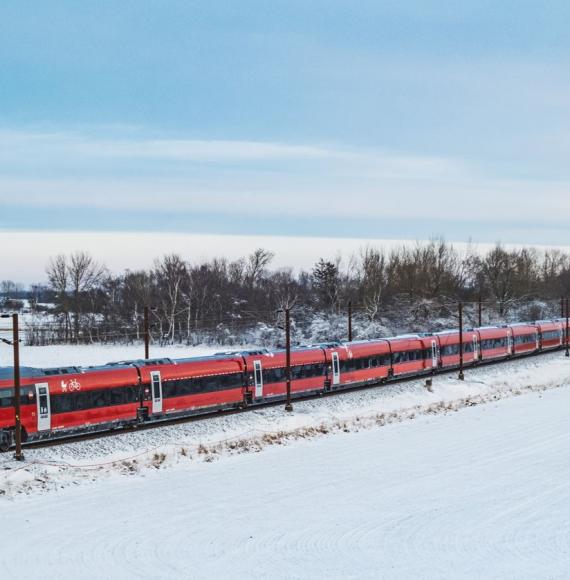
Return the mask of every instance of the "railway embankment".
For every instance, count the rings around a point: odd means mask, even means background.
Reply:
[[[70,486],[90,485],[103,478],[124,477],[143,477],[158,471],[174,469],[191,469],[198,464],[227,460],[236,455],[262,452],[269,447],[310,444],[312,440],[323,437],[340,437],[351,432],[384,428],[425,417],[453,413],[475,406],[489,404],[501,400],[570,385],[570,360],[560,351],[538,357],[513,361],[492,366],[467,370],[465,381],[459,381],[455,374],[436,376],[431,387],[426,387],[425,380],[398,383],[295,403],[293,413],[286,413],[281,406],[260,409],[246,413],[218,416],[199,421],[166,426],[144,431],[128,431],[112,437],[65,443],[54,447],[26,449],[24,463],[14,462],[10,453],[0,456],[0,501],[32,494],[54,492]]]

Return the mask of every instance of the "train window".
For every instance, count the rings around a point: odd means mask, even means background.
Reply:
[[[13,406],[13,390],[11,389],[3,389],[1,390],[0,391],[0,407],[9,407]]]
[[[393,353],[393,360],[394,364],[400,364],[405,363],[409,361],[409,352],[407,351],[399,351],[401,352],[397,352]]]
[[[157,374],[152,374],[153,395],[155,399],[159,399],[161,397],[160,390],[160,376]]]
[[[347,372],[370,369],[380,366],[390,366],[390,355],[384,356],[368,357],[354,358],[340,361],[340,367],[342,372]],[[323,365],[313,365],[317,369],[315,377],[323,374]]]
[[[48,405],[48,399],[47,390],[44,386],[39,389],[39,413],[42,414],[46,414],[49,412]]]
[[[0,408],[13,407],[14,405],[14,391],[13,387],[8,389],[0,389]],[[34,388],[25,386],[27,387],[21,387],[21,406],[35,404],[35,397]]]
[[[563,337],[563,332],[560,330],[555,330],[553,331],[549,331],[542,333],[542,336],[543,340],[559,340]]]
[[[285,379],[285,368],[275,368],[273,369],[264,369],[264,383],[270,383],[283,382]]]
[[[70,393],[51,396],[51,412],[55,414],[84,410],[94,408],[98,408],[138,402],[139,390],[139,386],[129,386],[107,389],[101,389],[70,394]],[[40,392],[40,406],[42,403],[42,396]]]
[[[225,375],[213,375],[204,377],[163,381],[162,388],[163,398],[169,398],[199,394],[204,393],[240,388],[243,386],[243,377],[242,373],[234,373]]]

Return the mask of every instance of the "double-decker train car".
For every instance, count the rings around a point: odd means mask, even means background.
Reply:
[[[477,331],[479,338],[480,360],[488,360],[506,358],[512,354],[512,337],[509,327],[488,327],[478,328]]]
[[[340,360],[339,369],[340,376],[336,377],[338,379],[335,386],[358,385],[386,380],[391,376],[391,352],[390,341],[383,339],[378,340],[354,341],[345,344],[346,350],[346,355]],[[330,349],[331,364],[334,350]]]
[[[440,331],[434,335],[438,341],[440,356],[440,365],[444,368],[458,366],[460,363],[460,336],[459,331],[455,330]],[[466,365],[475,363],[479,361],[480,354],[479,350],[479,334],[477,330],[469,329],[462,332],[463,363]]]
[[[565,324],[559,321],[537,321],[536,323],[539,333],[539,347],[542,349],[550,349],[562,346],[564,337]]]
[[[152,418],[157,419],[165,416],[171,416],[213,408],[232,408],[243,403],[245,365],[242,356],[228,355],[216,355],[204,357],[158,361],[150,364],[146,361],[131,361],[139,372],[142,394],[142,401],[139,411],[139,420]]]
[[[257,405],[286,398],[286,351],[260,350],[217,353],[212,356],[172,360],[168,358],[126,361],[93,367],[69,367],[53,369],[21,368],[21,418],[24,441],[63,436],[93,430],[106,430],[145,422]],[[305,346],[291,349],[291,397],[352,388],[436,372],[439,368],[447,369],[459,366],[459,331],[451,330],[432,334],[414,334],[381,339]],[[463,332],[463,361],[467,366],[482,361],[499,360],[560,347],[564,342],[565,321],[554,320],[470,329]],[[0,368],[0,449],[6,449],[13,445],[15,422],[13,368]]]
[[[512,355],[518,355],[533,352],[539,349],[540,345],[539,334],[539,330],[537,326],[532,324],[522,323],[520,324],[513,324],[509,326],[512,339]]]
[[[403,377],[418,374],[422,374],[431,370],[437,366],[437,361],[434,357],[434,353],[437,354],[437,343],[434,351],[433,339],[429,336],[411,335],[404,335],[404,336],[387,339],[390,343],[392,354],[392,377]]]
[[[43,369],[27,368],[22,370],[21,416],[24,438],[37,439],[48,436],[65,434],[77,430],[107,429],[122,425],[136,417],[136,410],[140,403],[139,375],[136,368],[130,365],[107,365],[100,367],[91,367],[87,373],[76,367],[57,369]],[[0,445],[5,446],[11,438],[10,428],[14,423],[14,398],[13,377],[0,372]]]
[[[244,369],[247,369],[247,376],[245,385],[245,402],[248,404],[285,397],[287,388],[286,363],[286,350],[279,350],[274,352],[264,351],[247,352],[243,354]],[[291,383],[291,392],[295,394],[305,394],[323,389],[327,374],[327,366],[323,347],[319,346],[312,347],[296,347],[291,349],[290,353]]]

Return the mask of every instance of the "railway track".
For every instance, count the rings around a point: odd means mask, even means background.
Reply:
[[[146,423],[120,426],[114,429],[89,432],[57,438],[30,442],[23,445],[27,449],[37,449],[53,447],[65,444],[118,436],[131,432],[136,432],[198,421],[204,421],[217,417],[244,413],[252,410],[280,406],[284,404],[285,396],[274,400],[236,409],[220,410],[181,417],[166,418]],[[459,366],[403,377],[393,378],[352,387],[303,395],[292,394],[292,399],[297,402],[314,400],[337,395],[368,390],[390,385],[407,383],[438,376],[445,376],[459,371]],[[564,351],[565,347],[561,346],[542,351],[519,355],[505,359],[488,360],[464,366],[464,371],[520,361],[541,357],[546,355]],[[13,452],[11,449],[0,454]]]

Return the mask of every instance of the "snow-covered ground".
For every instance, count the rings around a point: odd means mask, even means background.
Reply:
[[[26,366],[36,367],[81,366],[98,365],[123,360],[131,360],[144,358],[144,345],[140,344],[120,345],[108,345],[95,344],[91,345],[51,345],[39,347],[33,346],[21,346],[20,351],[21,365]],[[182,345],[162,346],[152,345],[150,349],[150,358],[159,358],[164,357],[179,358],[208,355],[227,350],[244,350],[249,346],[229,347],[216,345],[212,346],[186,346]],[[13,356],[11,348],[4,346],[0,351],[0,366],[13,366]]]
[[[468,371],[465,383],[450,376],[436,377],[431,392],[419,381],[298,403],[290,415],[281,408],[267,409],[44,449],[26,450],[26,463],[16,464],[9,455],[0,456],[0,511],[3,530],[9,530],[0,546],[0,577],[122,578],[566,578],[570,563],[570,478],[568,412],[570,405],[570,361],[559,352],[542,357]]]

